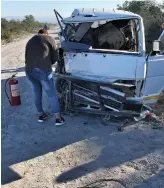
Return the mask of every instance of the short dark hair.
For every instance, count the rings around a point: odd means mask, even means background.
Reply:
[[[38,34],[48,34],[47,30],[43,29],[40,29],[38,32]]]

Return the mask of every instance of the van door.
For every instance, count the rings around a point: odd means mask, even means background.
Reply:
[[[145,82],[144,81],[143,94],[145,96],[149,96],[145,101],[145,103],[154,102],[159,98],[159,94],[163,91],[164,91],[164,55],[159,55],[155,56],[150,56],[148,61],[147,68],[147,72]]]

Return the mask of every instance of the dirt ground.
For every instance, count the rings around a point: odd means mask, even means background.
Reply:
[[[2,84],[2,129],[2,188],[83,188],[134,188],[164,188],[164,127],[159,127],[155,129],[153,123],[140,122],[128,127],[122,132],[118,132],[117,128],[118,124],[112,122],[110,126],[103,126],[100,122],[99,117],[89,115],[81,114],[75,117],[65,116],[66,124],[62,127],[55,127],[53,117],[42,124],[37,123],[37,115],[33,101],[31,85],[25,76],[24,69],[24,50],[28,37],[26,39],[2,46],[2,50],[1,54],[2,58],[1,80]],[[15,107],[10,106],[4,94],[4,84],[7,78],[12,74],[11,71],[15,72],[18,67],[18,78],[21,94],[21,98],[22,102],[21,106]],[[44,101],[45,109],[49,111],[49,106],[47,102],[47,98],[44,93]],[[53,36],[56,37],[53,30]]]

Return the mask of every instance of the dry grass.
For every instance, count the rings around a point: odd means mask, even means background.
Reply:
[[[164,92],[163,92],[160,97],[159,101],[155,104],[151,105],[152,108],[154,112],[164,124]]]

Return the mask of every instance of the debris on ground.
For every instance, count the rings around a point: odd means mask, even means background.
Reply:
[[[164,91],[160,97],[159,101],[156,103],[151,105],[152,108],[154,113],[159,121],[162,121],[160,122],[164,124]]]

